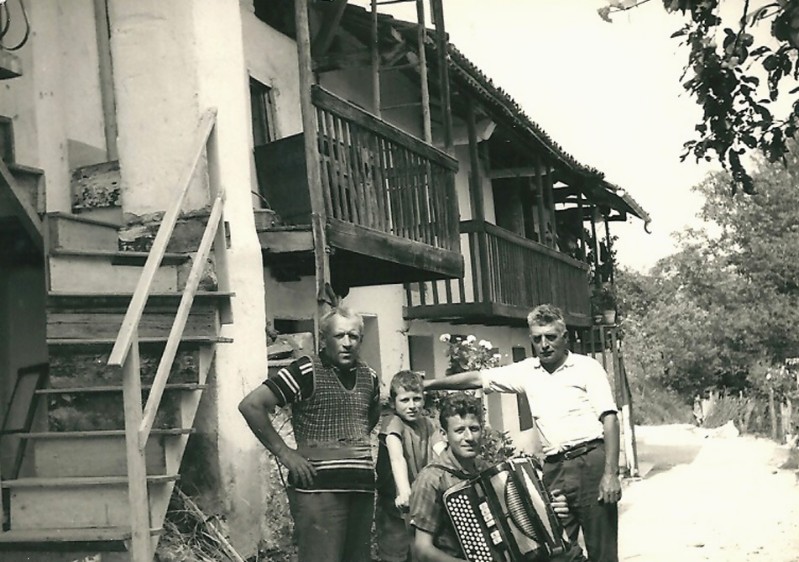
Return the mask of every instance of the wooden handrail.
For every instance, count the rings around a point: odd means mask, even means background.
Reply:
[[[587,271],[590,269],[589,265],[537,242],[526,238],[490,223],[473,220],[460,221],[460,232],[464,234],[471,233],[486,233],[520,246],[548,256],[563,262],[571,266],[579,268]]]
[[[317,107],[327,110],[345,119],[353,122],[389,140],[407,148],[427,159],[452,171],[457,171],[459,165],[457,160],[448,154],[428,144],[339,97],[317,85],[312,88],[312,101]]]
[[[210,109],[202,117],[196,132],[190,160],[181,174],[179,182],[180,190],[176,194],[173,204],[165,214],[162,220],[133,296],[124,318],[108,362],[110,366],[122,367],[129,351],[144,310],[156,274],[159,268],[180,213],[183,201],[187,193],[193,176],[216,120],[216,109]]]
[[[196,293],[197,293],[207,259],[213,246],[215,237],[221,221],[225,197],[224,191],[221,191],[214,202],[209,218],[187,279],[183,294],[159,364],[156,372],[144,411],[143,418],[138,430],[139,446],[141,450],[145,449],[167,381]]]

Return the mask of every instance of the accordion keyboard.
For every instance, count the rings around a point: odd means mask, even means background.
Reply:
[[[453,490],[446,498],[446,506],[458,534],[465,555],[470,562],[492,562],[496,559],[490,545],[496,545],[502,542],[500,532],[495,527],[495,522],[486,502],[478,498],[473,489],[464,487],[458,490]],[[494,527],[493,532],[490,527]]]

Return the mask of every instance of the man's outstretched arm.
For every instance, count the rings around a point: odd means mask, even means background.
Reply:
[[[424,390],[465,390],[482,388],[482,377],[479,371],[468,371],[456,374],[437,379],[429,380],[424,380]]]

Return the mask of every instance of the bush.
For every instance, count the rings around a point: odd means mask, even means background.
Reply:
[[[681,423],[692,423],[694,419],[691,406],[684,401],[676,392],[663,388],[656,384],[645,381],[631,381],[631,388],[633,408],[633,423],[640,425],[651,425]]]

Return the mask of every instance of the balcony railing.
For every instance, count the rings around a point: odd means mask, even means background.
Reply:
[[[313,102],[317,109],[318,139],[322,188],[328,217],[391,234],[446,250],[459,251],[458,210],[454,179],[459,164],[452,157],[317,86],[312,91]]]
[[[409,317],[435,319],[439,313],[449,319],[466,319],[473,314],[485,315],[497,314],[496,322],[508,318],[522,319],[531,308],[541,303],[551,303],[561,308],[570,320],[581,319],[588,320],[590,314],[588,265],[540,244],[489,223],[477,221],[460,222],[460,231],[468,250],[465,278],[457,281],[441,281],[418,286],[418,291],[408,291]],[[430,305],[429,313],[423,310]],[[488,305],[477,308],[472,305]]]

